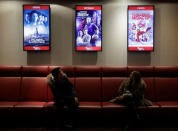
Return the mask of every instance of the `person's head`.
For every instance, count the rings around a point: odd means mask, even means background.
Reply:
[[[31,16],[33,16],[33,20],[36,21],[38,20],[38,15],[39,14],[35,13]]]
[[[31,12],[31,21],[33,22],[37,22],[39,18],[38,12],[35,10]]]
[[[45,16],[43,14],[42,16],[42,20],[44,23],[45,19]]]
[[[133,71],[132,73],[131,71],[130,78],[130,82],[133,84],[137,84],[141,82],[141,74],[137,71]]]
[[[56,68],[55,68],[51,71],[52,75],[56,81],[58,78],[58,80],[62,79],[66,77],[66,74],[61,70],[62,69],[58,67]]]
[[[47,16],[44,17],[44,22],[46,23],[48,20]]]
[[[93,14],[93,17],[96,17],[97,15],[97,13],[95,11]]]
[[[88,35],[88,30],[86,28],[84,31],[85,36],[87,33]]]
[[[29,13],[25,14],[25,19],[28,23],[29,19],[29,14],[27,14]]]
[[[39,16],[39,21],[42,21],[43,19],[43,17],[41,13]]]
[[[91,18],[89,17],[86,18],[86,22],[87,24],[91,23]]]
[[[97,25],[100,26],[101,22],[101,18],[99,16],[97,19]]]
[[[83,36],[83,32],[81,30],[78,32],[78,36],[81,37]]]
[[[95,32],[95,34],[99,35],[97,34],[99,34],[99,30],[97,29]]]

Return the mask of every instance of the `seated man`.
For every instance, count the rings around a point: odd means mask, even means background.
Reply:
[[[68,125],[72,126],[72,123],[74,118],[78,111],[78,105],[79,103],[76,92],[72,84],[68,79],[66,74],[58,67],[58,68],[53,69],[51,73],[47,76],[47,84],[49,85],[54,97],[54,101],[56,106],[58,117],[60,118],[61,124],[66,124],[64,119],[66,118],[69,118],[66,120]],[[64,107],[67,106],[68,108],[68,117],[66,115],[64,118]]]

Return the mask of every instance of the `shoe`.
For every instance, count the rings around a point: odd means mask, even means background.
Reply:
[[[128,129],[129,128],[129,124],[128,123],[125,125],[125,129]]]
[[[140,117],[140,115],[138,114],[136,114],[136,119],[137,121],[141,120]]]
[[[68,121],[64,122],[64,123],[63,127],[68,129],[72,129],[73,128],[73,124],[72,121]]]
[[[72,124],[64,124],[64,127],[70,129],[73,127]]]

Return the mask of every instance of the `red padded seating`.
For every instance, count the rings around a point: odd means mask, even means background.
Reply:
[[[139,111],[142,117],[178,117],[178,94],[177,96],[178,88],[178,66],[123,66],[119,67],[115,66],[60,66],[62,70],[66,73],[73,85],[77,92],[80,101],[79,105],[81,116],[85,116],[90,117],[94,116],[103,118],[110,117],[122,117],[127,109],[124,105],[110,103],[109,100],[115,97],[117,93],[118,88],[124,79],[127,78],[132,71],[136,70],[140,72],[142,77],[145,81],[147,85],[147,88],[145,93],[145,97],[153,102],[153,105],[148,107],[139,107]],[[0,66],[0,115],[7,116],[15,116],[36,117],[40,118],[45,116],[55,114],[54,110],[55,108],[53,100],[53,96],[49,88],[46,83],[46,77],[56,66]]]
[[[23,77],[22,79],[21,86],[22,84],[21,91],[20,101],[47,101],[47,86],[45,77]]]
[[[21,66],[0,66],[0,77],[12,77],[10,76],[14,77],[21,76]]]
[[[20,90],[20,82],[21,78],[19,77],[0,77],[0,101],[17,101],[19,100]]]
[[[152,66],[128,66],[128,73],[127,73],[129,77],[129,74],[133,71],[139,71],[140,72],[142,77],[153,77],[154,71],[154,67]]]

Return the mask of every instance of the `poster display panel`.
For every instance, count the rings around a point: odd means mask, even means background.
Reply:
[[[48,5],[23,5],[23,44],[24,50],[28,51],[29,50],[50,50],[50,6]]]
[[[154,49],[154,6],[128,6],[128,51],[153,51]]]
[[[76,50],[79,51],[101,51],[102,49],[102,6],[76,6],[76,42]]]

